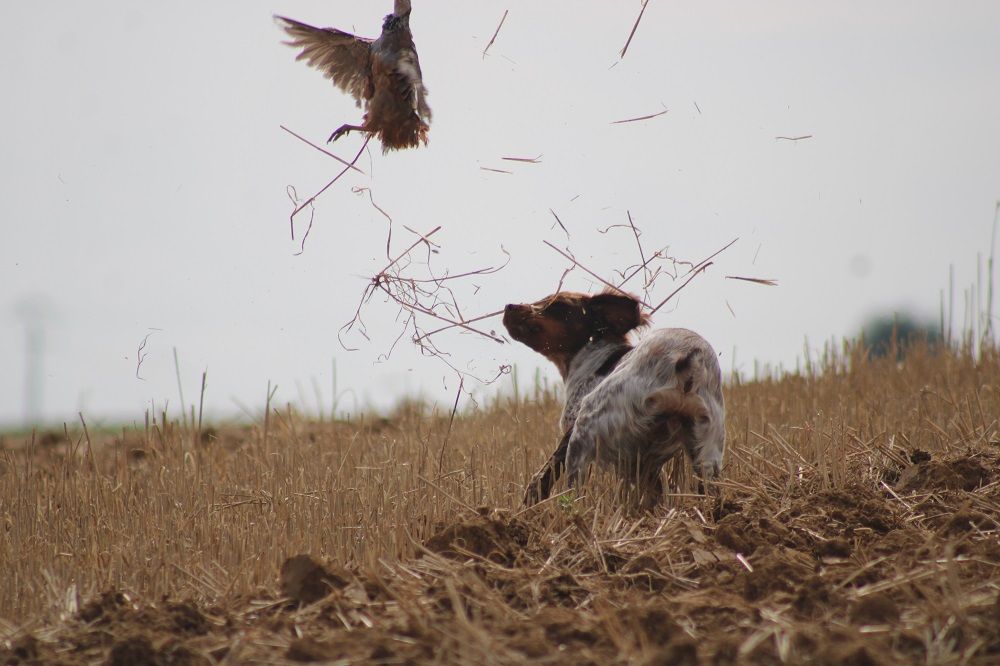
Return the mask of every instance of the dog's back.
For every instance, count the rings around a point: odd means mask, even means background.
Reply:
[[[613,465],[626,477],[649,477],[647,482],[652,483],[660,468],[683,447],[690,456],[697,473],[711,478],[719,474],[725,444],[724,401],[721,389],[721,370],[714,350],[701,336],[687,329],[657,329],[646,336],[618,363],[617,367],[581,400],[568,444],[567,460],[571,480],[576,480],[591,460]]]

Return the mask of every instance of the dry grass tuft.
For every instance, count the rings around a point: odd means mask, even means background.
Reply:
[[[4,663],[299,663],[306,662],[585,663],[995,663],[1000,654],[1000,357],[991,349],[980,354],[915,346],[901,358],[872,359],[849,344],[796,374],[728,385],[729,446],[722,498],[692,497],[687,471],[679,464],[670,473],[676,492],[653,515],[630,515],[617,505],[614,488],[599,479],[579,494],[565,493],[526,511],[518,505],[526,481],[557,441],[557,397],[540,390],[529,400],[507,399],[450,423],[448,416],[409,408],[389,419],[367,418],[351,423],[308,422],[289,410],[271,413],[267,426],[207,428],[201,437],[165,419],[87,444],[82,431],[39,435],[32,443],[6,438],[0,460],[0,561],[6,574],[0,582],[0,660]]]

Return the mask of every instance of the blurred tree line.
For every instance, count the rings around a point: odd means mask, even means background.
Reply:
[[[933,323],[920,320],[910,314],[902,313],[894,313],[889,315],[880,315],[872,317],[862,326],[861,338],[872,357],[882,357],[892,354],[894,349],[897,359],[905,354],[906,348],[913,344],[925,342],[932,346],[937,344],[941,338],[939,327]]]

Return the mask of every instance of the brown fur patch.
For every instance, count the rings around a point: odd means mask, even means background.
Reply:
[[[704,420],[709,417],[708,411],[704,402],[698,394],[685,392],[675,388],[668,388],[659,390],[651,394],[646,400],[647,407],[658,415],[668,418],[678,418],[685,421],[692,422]]]

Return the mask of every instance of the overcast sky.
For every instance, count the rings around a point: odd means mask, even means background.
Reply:
[[[385,357],[402,328],[395,308],[376,295],[363,310],[370,340],[349,332],[340,344],[337,330],[353,316],[368,278],[385,265],[386,220],[359,187],[392,217],[396,253],[414,240],[404,225],[424,232],[440,225],[435,270],[457,273],[511,261],[501,273],[454,282],[467,318],[546,295],[568,264],[542,241],[570,248],[583,264],[609,280],[637,257],[634,238],[618,226],[630,210],[648,252],[667,245],[676,258],[698,261],[737,237],[741,239],[655,317],[655,325],[696,328],[715,345],[725,370],[753,371],[754,361],[793,369],[806,348],[855,334],[872,314],[904,310],[935,319],[954,266],[956,325],[963,323],[964,289],[976,281],[977,255],[988,256],[994,208],[1000,194],[1000,8],[997,2],[686,2],[651,0],[624,59],[618,60],[640,2],[415,0],[411,22],[434,115],[429,147],[383,155],[376,145],[316,203],[314,225],[303,254],[289,235],[287,186],[308,196],[340,171],[337,163],[280,130],[281,124],[320,144],[335,127],[361,118],[352,100],[293,56],[271,14],[375,36],[392,3],[352,0],[135,3],[49,1],[6,6],[0,29],[0,124],[3,128],[0,271],[0,424],[20,424],[28,409],[28,321],[39,321],[37,390],[44,419],[142,420],[146,408],[179,405],[173,350],[177,350],[186,404],[196,402],[202,371],[207,370],[206,410],[219,417],[262,406],[269,381],[279,387],[275,399],[316,409],[316,387],[329,410],[335,359],[343,407],[388,405],[404,394],[452,402],[457,382],[440,360],[421,356],[405,338]],[[509,363],[529,382],[537,367],[550,382],[559,378],[543,359],[517,343],[499,345],[479,336],[449,332],[436,338],[454,365],[487,378]],[[342,157],[351,158],[364,139],[354,134],[331,146]],[[591,292],[601,285],[577,269],[565,286]],[[778,279],[780,287],[765,287],[724,279],[727,274]],[[510,12],[487,57],[481,55],[506,8]],[[661,299],[677,285],[662,277],[650,298]],[[637,123],[610,123],[664,110],[669,113]],[[540,157],[537,164],[503,161],[504,157]],[[511,386],[509,377],[476,395]],[[497,317],[481,326],[504,333]],[[553,227],[552,208],[570,233]]]

